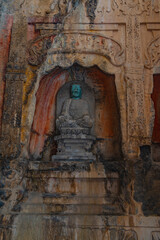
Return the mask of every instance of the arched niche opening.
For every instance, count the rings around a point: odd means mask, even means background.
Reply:
[[[152,156],[154,161],[159,162],[160,162],[160,73],[158,73],[153,75],[153,89],[152,98],[154,105],[155,115],[153,131],[152,136]]]
[[[35,159],[40,158],[45,161],[51,160],[51,156],[56,153],[56,142],[54,141],[54,137],[56,134],[55,122],[56,118],[56,97],[59,90],[66,83],[70,81],[75,81],[72,79],[78,79],[79,81],[83,81],[87,84],[93,89],[95,100],[95,119],[94,130],[96,138],[96,142],[93,150],[100,159],[104,160],[109,159],[109,160],[121,158],[121,134],[120,119],[119,106],[116,89],[115,83],[115,79],[114,75],[108,74],[105,73],[96,66],[90,67],[83,67],[77,64],[72,65],[74,66],[65,69],[63,68],[57,68],[47,75],[44,76],[41,80],[36,95],[36,104],[30,137],[30,142],[29,147],[30,155]]]

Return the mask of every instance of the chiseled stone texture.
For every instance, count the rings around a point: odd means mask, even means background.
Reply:
[[[159,0],[45,0],[2,0],[0,4],[0,240],[89,240],[160,240],[160,103],[160,4]],[[84,82],[92,89],[95,101],[94,110],[94,135],[96,139],[91,150],[96,159],[92,162],[78,161],[67,161],[51,160],[57,151],[56,130],[57,95],[60,89],[74,80]]]

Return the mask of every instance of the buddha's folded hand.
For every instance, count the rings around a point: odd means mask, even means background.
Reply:
[[[78,119],[77,120],[77,124],[81,126],[82,127],[88,127],[86,128],[90,127],[88,128],[92,127],[93,122],[92,122],[91,118],[87,115],[84,115],[82,118]]]

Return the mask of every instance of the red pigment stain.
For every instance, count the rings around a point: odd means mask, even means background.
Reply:
[[[154,103],[155,111],[155,118],[153,131],[152,140],[155,143],[160,143],[160,74],[156,74],[158,75],[154,75],[154,87],[152,95],[152,99]]]
[[[39,31],[35,31],[35,25],[33,24],[28,24],[27,31],[27,41],[29,41],[34,39],[38,37],[39,35]]]
[[[36,39],[39,35],[40,37],[40,32],[38,29],[37,31],[35,25],[38,23],[59,23],[61,22],[59,18],[47,17],[29,17],[28,20],[27,38],[28,41]]]
[[[45,140],[47,139],[48,135],[50,135],[54,132],[55,120],[56,95],[61,86],[66,82],[69,76],[69,72],[60,70],[56,70],[50,74],[46,76],[40,81],[40,85],[36,95],[36,108],[32,127],[32,131],[30,139],[30,153],[36,157],[38,157],[41,152],[42,152],[44,145]]]
[[[95,116],[96,116],[95,122],[95,126],[96,136],[102,138],[106,138],[115,136],[117,133],[117,129],[119,129],[119,122],[116,120],[119,119],[119,112],[117,104],[117,97],[115,84],[113,75],[108,75],[104,73],[97,68],[93,68],[88,69],[88,74],[92,80],[94,86],[95,92],[98,98],[98,103],[96,107],[96,112]]]
[[[69,72],[58,69],[53,72],[45,77],[41,80],[39,88],[36,95],[36,108],[32,127],[32,131],[30,141],[30,153],[36,157],[43,151],[44,143],[48,136],[54,132],[55,121],[55,117],[56,97],[58,91],[61,87],[67,80],[69,76]],[[95,67],[93,67],[86,70],[87,72],[87,78],[91,79],[95,93],[96,100],[95,113],[95,133],[97,137],[102,138],[111,138],[116,137],[120,127],[119,124],[119,113],[117,97],[116,89],[113,75],[107,75]]]
[[[8,60],[9,50],[10,43],[11,37],[11,32],[13,21],[13,16],[9,15],[6,15],[3,22],[1,22],[0,35],[0,132],[1,130],[1,126],[2,112],[4,97],[5,84],[4,79],[5,71]]]

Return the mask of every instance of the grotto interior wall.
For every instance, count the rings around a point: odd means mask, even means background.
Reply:
[[[121,151],[121,134],[119,112],[119,108],[115,84],[113,75],[107,75],[100,70],[96,67],[87,68],[81,67],[78,65],[72,65],[74,66],[66,70],[60,69],[54,70],[53,72],[43,78],[40,83],[39,87],[36,94],[36,105],[31,132],[30,141],[30,153],[35,159],[38,158],[43,151],[43,146],[46,150],[46,157],[47,154],[51,155],[55,148],[53,145],[54,140],[53,139],[56,134],[55,123],[56,95],[59,89],[65,82],[73,80],[71,78],[71,73],[72,69],[78,69],[76,73],[76,78],[89,84],[93,88],[95,97],[96,104],[95,109],[95,135],[97,139],[95,149],[96,153],[99,153],[103,159],[103,160],[115,158],[120,159],[122,155]],[[46,146],[50,141],[51,154],[49,154],[49,150]],[[45,159],[46,161],[51,159]]]
[[[4,240],[33,239],[83,239],[124,240],[129,239],[156,240],[160,238],[160,208],[159,193],[160,179],[159,146],[159,72],[160,60],[159,56],[160,36],[160,27],[159,20],[160,8],[159,1],[123,1],[115,0],[111,1],[95,0],[70,1],[34,0],[31,5],[29,0],[2,1],[0,8],[1,23],[0,28],[0,51],[1,55],[0,76],[0,114],[1,118],[0,159],[0,238]],[[56,96],[58,90],[67,82],[71,81],[71,69],[76,67],[83,72],[87,83],[94,91],[96,105],[95,109],[96,121],[95,130],[97,139],[93,151],[97,153],[97,160],[91,163],[83,162],[63,162],[51,161],[51,155],[55,154],[56,150],[53,139],[54,135]]]

